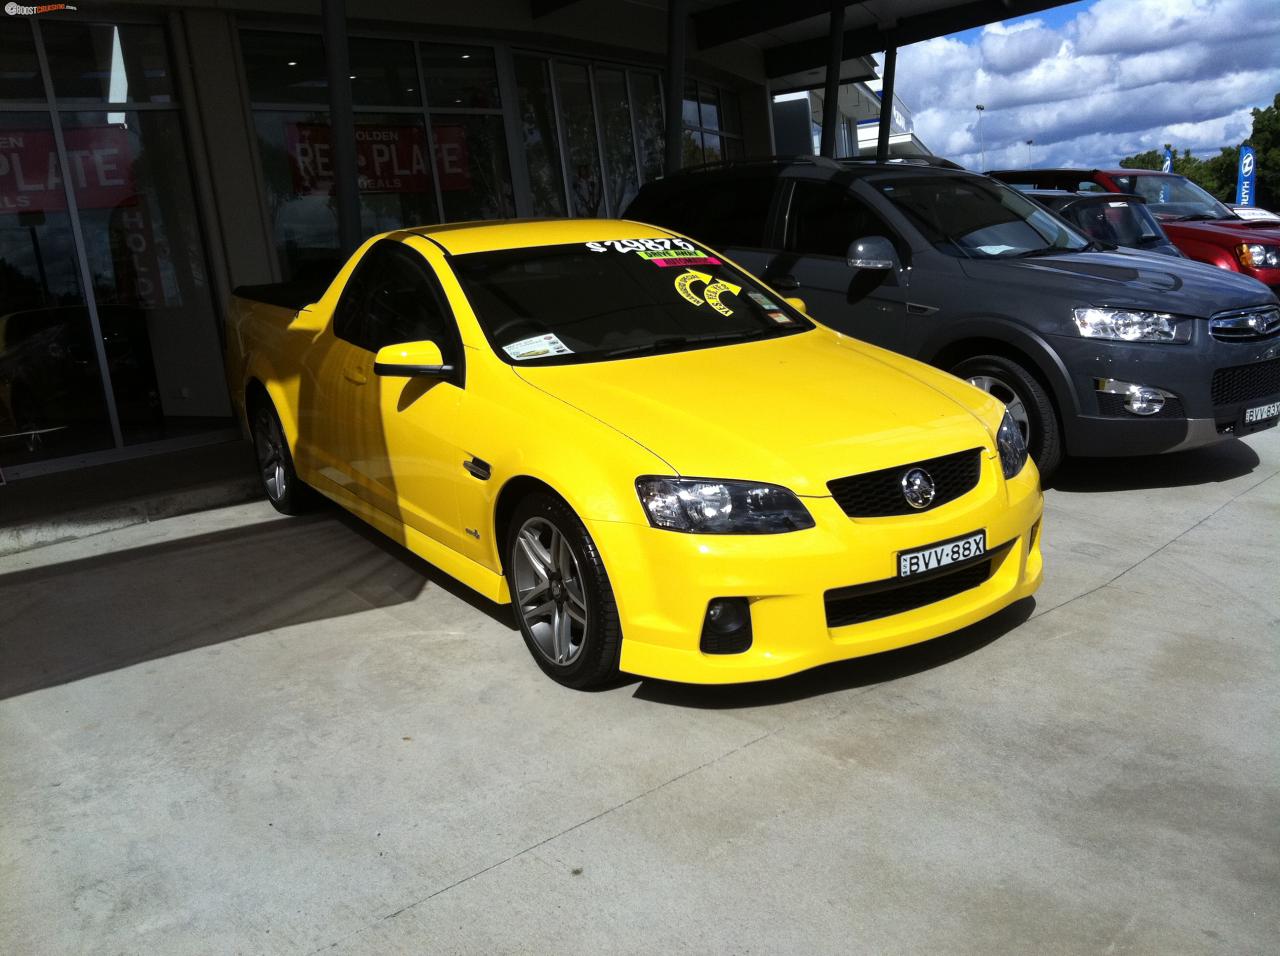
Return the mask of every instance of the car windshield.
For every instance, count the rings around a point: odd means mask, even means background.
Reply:
[[[1080,200],[1064,205],[1058,213],[1095,240],[1120,246],[1140,248],[1148,247],[1168,241],[1158,223],[1143,203],[1125,199],[1107,199],[1104,193],[1095,198]]]
[[[572,364],[686,350],[792,334],[814,328],[812,323],[775,294],[705,249],[683,239],[635,239],[556,245],[453,256],[450,262],[490,343],[499,357],[513,364]]]
[[[872,180],[872,185],[905,214],[938,251],[959,258],[1012,258],[1075,252],[1089,248],[1092,242],[1058,218],[1010,187],[993,180],[971,176],[923,176]]]
[[[1143,197],[1151,210],[1158,218],[1181,221],[1232,219],[1238,218],[1229,209],[1210,194],[1184,177],[1177,175],[1154,173],[1119,175],[1112,177],[1121,189]]]

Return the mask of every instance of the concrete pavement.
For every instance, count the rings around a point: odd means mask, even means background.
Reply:
[[[281,520],[262,502],[161,521],[0,558],[0,950],[17,953],[832,952],[1272,953],[1280,932],[1280,432],[1157,460],[1073,462],[1046,498],[1047,580],[1036,600],[940,641],[763,685],[709,689],[635,680],[595,695],[562,690],[540,674],[505,615],[336,512]]]

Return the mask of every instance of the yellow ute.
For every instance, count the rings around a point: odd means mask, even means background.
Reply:
[[[294,514],[318,491],[493,601],[510,603],[533,657],[548,675],[569,686],[589,687],[622,672],[708,684],[758,680],[933,638],[974,622],[1035,591],[1041,579],[1039,482],[1018,430],[998,401],[950,375],[831,331],[719,254],[678,234],[627,221],[562,220],[441,226],[386,234],[366,241],[316,301],[289,301],[289,289],[241,290],[234,301],[227,346],[232,387],[254,437],[268,497],[279,510]]]

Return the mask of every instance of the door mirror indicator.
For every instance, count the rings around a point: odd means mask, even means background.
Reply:
[[[854,269],[879,270],[890,270],[896,267],[897,257],[894,248],[888,239],[882,236],[869,236],[857,240],[850,244],[847,253],[847,264]]]
[[[790,306],[803,314],[807,314],[807,308],[805,300],[803,298],[795,297],[785,297],[784,301]]]
[[[381,376],[402,377],[446,377],[454,373],[454,365],[444,364],[442,353],[438,345],[432,341],[421,341],[384,346],[375,354],[374,368],[375,373]]]

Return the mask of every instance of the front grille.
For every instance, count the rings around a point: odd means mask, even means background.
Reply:
[[[908,514],[932,509],[962,496],[977,486],[980,472],[981,449],[971,449],[931,459],[829,481],[828,487],[840,507],[850,517],[879,517]],[[928,509],[914,509],[907,502],[902,491],[901,482],[904,475],[913,468],[920,468],[928,472],[935,485],[935,496]]]
[[[977,587],[986,582],[1010,545],[1006,544],[984,556],[976,562],[925,576],[918,580],[891,579],[827,591],[824,597],[828,628],[836,628],[875,620],[902,613],[950,598]]]
[[[1244,342],[1257,341],[1273,337],[1280,333],[1280,309],[1273,307],[1262,307],[1219,314],[1210,319],[1210,331],[1213,337],[1221,341],[1234,342]]]
[[[1214,372],[1211,388],[1212,402],[1215,407],[1235,404],[1280,393],[1280,359],[1219,369]]]
[[[1137,420],[1150,419],[1184,418],[1185,414],[1181,400],[1176,397],[1166,399],[1164,404],[1160,411],[1152,415],[1141,416],[1127,411],[1124,406],[1125,396],[1111,393],[1099,392],[1097,397],[1100,413],[1105,416],[1124,417]]]

